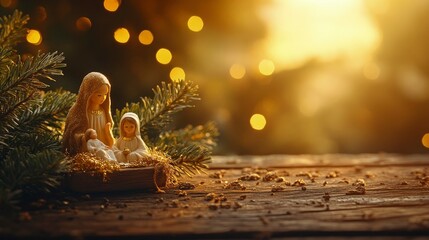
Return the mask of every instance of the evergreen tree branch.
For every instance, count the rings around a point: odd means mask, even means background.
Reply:
[[[13,47],[17,45],[23,39],[27,32],[27,29],[23,27],[27,24],[29,19],[29,15],[23,15],[23,13],[15,10],[12,15],[0,17],[0,46],[7,47]]]
[[[48,86],[48,85],[38,79],[43,79],[54,80],[50,75],[62,75],[62,72],[59,68],[66,66],[62,61],[64,60],[63,53],[59,54],[55,52],[48,54],[39,54],[35,57],[30,57],[24,61],[19,61],[9,66],[9,70],[4,80],[0,82],[0,145],[7,146],[5,139],[12,130],[18,127],[20,117],[22,116],[24,112],[30,111],[33,109],[27,109],[34,104],[34,100],[38,95],[39,90]]]
[[[63,54],[55,52],[53,53],[39,53],[34,57],[29,57],[23,61],[19,58],[17,62],[9,66],[10,70],[5,77],[5,80],[0,82],[0,104],[3,104],[12,96],[19,92],[31,92],[45,88],[49,86],[40,79],[47,79],[52,81],[56,81],[50,75],[63,75],[61,68],[65,67],[64,58]]]
[[[8,147],[6,139],[14,135],[13,130],[19,126],[19,118],[20,114],[24,112],[30,105],[34,95],[27,95],[22,93],[11,97],[10,99],[10,104],[6,104],[0,105],[0,150],[4,147]]]
[[[72,93],[65,91],[57,90],[55,91],[50,91],[43,95],[37,102],[31,106],[23,113],[19,119],[18,124],[16,131],[21,132],[35,131],[38,130],[51,131],[54,133],[60,134],[63,123],[70,108],[75,101],[76,95]]]
[[[195,100],[201,100],[198,96],[198,86],[188,80],[181,80],[183,81],[168,83],[162,82],[161,85],[153,89],[154,95],[153,99],[146,98],[142,98],[142,113],[141,124],[142,128],[149,127],[159,129],[164,129],[171,121],[171,115],[180,111],[186,108],[193,107],[190,103]]]
[[[162,133],[156,145],[158,146],[162,145],[166,145],[174,147],[175,145],[180,144],[186,143],[199,145],[201,147],[207,149],[211,151],[216,145],[216,138],[218,137],[219,133],[217,128],[213,122],[209,122],[204,125],[193,126],[191,125],[186,126],[185,128],[172,131],[167,131]]]

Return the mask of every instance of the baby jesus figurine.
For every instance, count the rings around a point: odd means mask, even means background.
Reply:
[[[114,152],[110,148],[97,138],[97,134],[95,130],[91,128],[90,128],[86,130],[85,134],[85,138],[87,141],[87,150],[91,153],[95,153],[96,156],[99,157],[104,160],[109,161],[116,161],[116,158]]]

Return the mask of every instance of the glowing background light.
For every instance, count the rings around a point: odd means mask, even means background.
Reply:
[[[35,45],[40,45],[42,41],[42,37],[39,31],[38,30],[30,29],[27,34],[26,38],[27,42],[28,42]]]
[[[120,0],[104,0],[103,5],[106,10],[110,12],[114,12],[118,9],[120,4]]]
[[[129,40],[130,36],[129,31],[125,28],[118,28],[114,33],[114,38],[117,42],[122,43],[127,43]]]
[[[172,60],[172,56],[171,52],[167,49],[166,48],[162,48],[157,51],[156,56],[157,61],[162,64],[168,64]]]
[[[261,130],[265,128],[266,124],[266,120],[264,116],[265,115],[259,114],[253,114],[250,119],[250,124],[253,129],[257,130]]]
[[[191,1],[106,1],[116,12],[110,13],[103,7],[104,1],[86,1],[84,6],[73,0],[53,1],[36,1],[0,0],[1,7],[6,13],[13,9],[24,9],[31,17],[30,26],[44,35],[40,45],[25,44],[25,53],[33,54],[40,50],[63,51],[68,63],[68,72],[76,74],[90,66],[108,74],[115,88],[112,108],[121,108],[125,102],[132,102],[142,96],[152,96],[151,88],[161,81],[185,78],[198,84],[202,100],[194,115],[183,114],[177,117],[177,125],[196,124],[211,120],[218,124],[220,131],[218,153],[251,154],[355,153],[372,152],[429,153],[429,148],[422,147],[423,135],[429,132],[429,72],[427,43],[429,38],[424,20],[429,14],[429,1],[353,0],[284,0],[254,1],[250,4],[244,4],[240,1],[230,1],[195,3]],[[256,131],[248,123],[254,113],[263,114],[268,123],[262,131]],[[128,29],[126,45],[121,45],[112,35],[119,26]],[[79,81],[71,81],[71,75],[64,88],[76,93]]]
[[[429,133],[425,133],[427,134],[424,134],[421,140],[423,146],[427,148],[429,148]]]
[[[148,30],[144,30],[142,31],[141,31],[138,37],[139,38],[139,42],[144,45],[149,45],[153,42],[154,38],[152,32]]]
[[[376,80],[379,78],[380,74],[380,70],[379,66],[375,63],[371,62],[364,65],[363,70],[363,74],[365,77],[366,78],[370,80]]]
[[[267,76],[272,75],[275,69],[274,63],[272,61],[265,59],[259,63],[259,70],[262,75],[266,75]]]
[[[323,61],[331,61],[337,57],[346,57],[350,59],[359,60],[365,58],[376,50],[381,40],[380,34],[374,26],[365,8],[365,1],[357,0],[346,0],[342,1],[334,0],[303,0],[295,1],[273,0],[271,6],[261,9],[261,15],[267,24],[268,30],[268,37],[263,47],[267,51],[269,58],[276,62],[279,69],[293,69],[301,66],[310,59],[314,58]]]
[[[204,23],[201,17],[197,16],[191,16],[188,20],[187,24],[189,29],[194,32],[199,32],[203,29]]]
[[[230,69],[230,71],[229,71],[232,78],[237,79],[242,79],[244,76],[246,72],[246,70],[244,66],[240,64],[233,64]]]
[[[182,68],[178,67],[174,67],[170,72],[170,79],[173,81],[177,81],[184,80],[185,78],[185,72]]]
[[[77,29],[77,30],[82,31],[86,31],[90,29],[92,25],[92,23],[90,19],[86,17],[81,17],[77,19],[75,24]]]

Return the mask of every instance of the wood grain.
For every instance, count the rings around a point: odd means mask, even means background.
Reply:
[[[280,156],[218,156],[214,158],[213,168],[206,174],[180,180],[194,184],[195,189],[183,190],[176,188],[168,189],[165,194],[138,192],[129,192],[112,194],[74,195],[59,200],[60,203],[51,207],[47,204],[40,208],[26,209],[31,218],[17,222],[7,222],[0,227],[0,232],[4,237],[83,238],[124,238],[231,239],[307,238],[312,239],[342,239],[349,236],[355,239],[364,239],[375,236],[379,239],[425,239],[429,234],[429,155],[411,155],[407,156],[383,154],[366,155]],[[250,173],[258,173],[262,178],[255,181],[237,181],[243,188],[233,188],[231,183]],[[357,189],[357,179],[365,183],[364,194],[347,194]],[[269,181],[261,180],[269,171],[274,171],[280,179]],[[212,201],[206,200],[208,194],[217,195]],[[297,182],[305,185],[293,184]]]

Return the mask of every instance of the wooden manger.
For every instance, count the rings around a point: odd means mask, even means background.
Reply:
[[[166,176],[160,173],[155,176],[155,167],[145,167],[143,168],[124,168],[108,173],[104,177],[102,173],[96,172],[76,172],[68,173],[65,178],[65,187],[75,192],[86,193],[105,192],[144,191],[152,191],[157,190],[157,187],[166,187]]]

